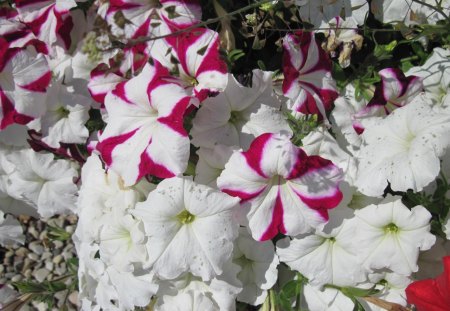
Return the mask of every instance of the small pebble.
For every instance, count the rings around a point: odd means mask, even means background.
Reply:
[[[54,273],[57,275],[61,275],[65,274],[67,270],[66,268],[66,264],[64,263],[62,263],[62,264],[54,269]]]
[[[32,273],[32,270],[31,269],[27,269],[23,274],[26,279],[27,277],[27,279],[31,277]]]
[[[54,247],[57,249],[62,248],[64,245],[62,241],[55,240],[54,242],[53,240]]]
[[[45,239],[46,237],[47,239],[47,230],[42,231],[39,235],[39,240],[41,240],[41,241]]]
[[[39,282],[40,282],[44,281],[47,276],[49,275],[50,271],[44,268],[42,268],[37,270],[32,273],[33,277]]]
[[[20,275],[16,275],[11,278],[11,282],[17,282],[21,280],[22,278],[22,276]]]
[[[51,273],[47,276],[46,280],[51,281],[53,280],[54,275],[50,272]]]
[[[18,256],[24,257],[29,253],[28,249],[25,248],[25,247],[21,247],[15,251],[15,254]]]
[[[61,291],[56,293],[54,294],[56,295],[54,295],[56,299],[57,299],[60,304],[61,305],[57,305],[61,307],[67,294],[67,291]]]
[[[5,253],[5,258],[8,258],[13,256],[14,255],[14,251],[12,250],[10,250]]]
[[[36,239],[38,239],[39,234],[37,230],[32,226],[28,228],[28,233],[34,237]]]
[[[48,311],[48,305],[46,303],[42,302],[37,302],[35,301],[32,303],[35,308],[39,311]]]
[[[22,271],[24,264],[23,257],[17,257],[17,255],[14,259],[14,271],[18,271],[16,272]]]
[[[28,258],[34,261],[38,261],[39,260],[39,256],[37,254],[33,253],[29,253],[28,256]]]
[[[71,293],[68,297],[69,302],[70,302],[74,305],[78,306],[78,291],[75,291]]]
[[[8,279],[10,279],[16,275],[16,273],[14,272],[7,272],[9,273],[5,273],[4,276]]]
[[[50,271],[52,271],[54,268],[54,263],[50,261],[46,261],[45,264],[45,268],[49,270]]]
[[[66,261],[74,256],[73,255],[71,252],[63,252],[62,255],[65,261]]]
[[[29,249],[34,252],[34,253],[38,255],[42,255],[44,252],[44,248],[40,243],[39,241],[34,241],[29,244]]]
[[[62,255],[58,255],[54,257],[52,261],[54,264],[59,264],[62,260],[63,259]]]
[[[25,258],[24,260],[24,264],[22,268],[22,272],[27,270],[27,268],[28,270],[30,266],[32,261],[28,258]]]
[[[47,251],[43,253],[41,257],[42,260],[46,260],[51,258],[52,257],[52,253]]]

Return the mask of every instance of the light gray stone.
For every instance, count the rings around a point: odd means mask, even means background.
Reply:
[[[49,270],[45,268],[41,268],[33,272],[32,275],[38,282],[43,282],[50,273],[50,271]]]
[[[40,243],[39,241],[34,241],[29,244],[29,249],[33,252],[38,255],[42,255],[44,252],[44,248]]]

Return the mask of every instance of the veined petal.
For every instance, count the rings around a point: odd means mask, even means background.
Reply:
[[[97,147],[106,163],[109,166],[123,177],[126,185],[131,185],[144,176],[150,174],[164,178],[185,172],[189,150],[189,140],[183,128],[182,121],[184,112],[190,101],[183,88],[176,84],[168,82],[163,79],[167,72],[157,63],[156,67],[146,66],[140,75],[128,81],[118,84],[114,90],[105,97],[105,105],[109,115],[109,122],[101,136],[100,141]]]

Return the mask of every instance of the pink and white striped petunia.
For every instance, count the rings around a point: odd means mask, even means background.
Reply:
[[[296,32],[298,33],[286,35],[283,41],[284,52],[283,59],[283,69],[284,79],[282,88],[284,95],[290,99],[289,103],[289,107],[295,115],[300,114],[316,114],[325,116],[325,112],[331,110],[333,101],[339,96],[336,90],[335,82],[331,75],[331,70],[332,64],[326,52],[322,49],[312,33]]]
[[[197,28],[188,32],[184,32],[178,36],[173,36],[166,38],[172,54],[178,62],[178,69],[180,78],[185,84],[189,88],[193,87],[193,94],[202,102],[211,92],[221,92],[226,88],[228,80],[227,70],[227,66],[224,60],[220,57],[219,50],[220,40],[217,32],[206,28]]]
[[[16,7],[19,14],[18,19],[29,27],[38,39],[46,43],[49,47],[56,43],[60,45],[66,49],[70,48],[72,42],[70,34],[74,25],[70,11],[73,8],[77,6],[76,2],[73,0],[15,0]],[[50,53],[53,49],[49,49]]]
[[[102,63],[95,68],[91,71],[90,80],[88,84],[88,89],[93,99],[104,106],[104,101],[107,93],[113,90],[117,84],[121,82],[126,80],[122,74],[119,70],[113,70],[106,64]]]
[[[309,231],[328,220],[328,210],[338,206],[343,196],[337,185],[342,178],[342,171],[330,161],[318,156],[309,156],[301,149],[292,144],[288,135],[284,133],[276,134],[266,133],[257,137],[246,152],[234,152],[217,181],[218,187],[224,192],[241,198],[241,208],[249,209],[246,216],[251,233],[254,239],[261,241],[271,239],[280,233],[294,236]]]
[[[0,103],[1,107],[0,116],[0,131],[13,123],[22,124],[26,124],[35,118],[41,117],[45,111],[46,89],[51,81],[51,73],[44,55],[36,53],[33,47],[25,49],[13,48],[9,48],[8,43],[4,38],[0,37]]]
[[[128,81],[119,83],[114,90],[106,95],[105,104],[109,117],[109,121],[103,133],[97,146],[107,166],[118,173],[124,180],[126,187],[135,184],[139,179],[148,174],[163,178],[171,177],[184,172],[186,168],[189,155],[189,139],[183,127],[183,115],[190,99],[183,88],[177,84],[163,80],[168,74],[166,69],[156,62],[154,66],[147,64],[139,75]]]
[[[160,0],[162,7],[159,11],[159,15],[162,20],[173,30],[184,28],[191,26],[201,21],[202,11],[200,4],[198,0]]]
[[[24,48],[29,45],[32,45],[39,52],[44,54],[48,54],[47,46],[41,41],[36,38],[36,37],[27,26],[13,19],[10,20],[3,17],[0,11],[0,37],[3,37],[8,43],[10,48]]]
[[[107,20],[113,23],[118,12],[123,15],[126,19],[128,21],[135,26],[140,27],[147,19],[152,18],[155,23],[163,22],[174,31],[181,28],[185,28],[201,21],[202,10],[198,0],[162,0],[158,1],[154,0],[110,0],[106,15]]]
[[[368,104],[369,107],[378,106],[384,110],[385,114],[392,112],[395,108],[400,107],[406,104],[410,101],[423,90],[422,78],[413,75],[406,77],[400,69],[394,68],[387,68],[380,71],[379,74],[381,78],[381,83],[376,88],[373,97]]]

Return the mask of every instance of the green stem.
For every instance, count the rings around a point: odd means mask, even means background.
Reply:
[[[409,61],[419,60],[419,57],[415,55],[415,56],[408,57],[401,59],[402,64],[403,63]]]
[[[420,4],[427,7],[432,9],[441,14],[445,19],[449,20],[449,16],[447,16],[443,10],[432,5],[422,1],[418,0],[412,0],[412,1]]]

